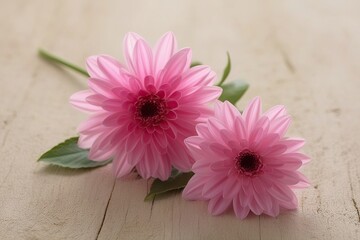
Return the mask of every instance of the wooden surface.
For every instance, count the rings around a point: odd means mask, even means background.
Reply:
[[[285,1],[158,1],[75,1],[15,0],[2,2],[0,11],[0,239],[241,239],[360,239],[360,123],[360,1],[318,1]],[[233,63],[232,78],[240,77],[250,83],[250,89],[239,104],[240,109],[254,95],[262,96],[265,108],[278,104],[285,104],[294,118],[289,135],[301,136],[308,140],[304,151],[312,157],[312,162],[301,170],[311,179],[312,187],[297,193],[299,204],[298,210],[284,213],[276,218],[252,215],[241,222],[231,213],[218,217],[209,216],[205,202],[186,202],[178,193],[152,202],[142,202],[148,187],[147,181],[139,179],[115,180],[109,166],[93,170],[66,170],[37,163],[37,158],[52,146],[75,134],[76,125],[86,117],[70,107],[67,100],[72,93],[86,87],[86,81],[81,76],[52,65],[38,58],[37,48],[42,47],[82,66],[86,57],[93,54],[106,53],[122,59],[122,38],[127,31],[136,31],[154,43],[158,37],[170,29],[176,34],[180,47],[192,46],[194,58],[208,64],[220,74],[226,60],[225,51],[231,52]]]

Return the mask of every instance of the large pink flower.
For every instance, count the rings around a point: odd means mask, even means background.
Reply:
[[[215,116],[208,119],[208,121],[197,125],[197,136],[188,137],[185,141],[195,160],[192,170],[195,173],[182,193],[185,198],[191,200],[209,200],[208,210],[214,215],[220,214],[229,208],[233,209],[238,218],[243,219],[251,211],[257,215],[264,213],[273,216],[277,216],[281,208],[288,209],[293,209],[297,207],[297,198],[291,189],[307,187],[307,179],[297,169],[310,159],[299,151],[305,142],[301,139],[293,138],[285,138],[284,135],[290,123],[290,118],[286,113],[283,106],[275,106],[265,113],[261,114],[261,102],[259,98],[254,98],[246,108],[242,114],[232,105],[228,102],[223,103],[217,102],[215,109]]]
[[[70,99],[72,104],[79,109],[91,114],[89,119],[80,125],[78,129],[80,136],[78,145],[82,148],[90,148],[89,159],[100,161],[113,157],[113,166],[116,176],[120,177],[129,173],[134,167],[143,178],[155,177],[164,180],[169,177],[172,165],[182,171],[189,171],[194,161],[188,153],[184,143],[184,139],[195,134],[195,125],[203,121],[211,112],[207,104],[218,98],[221,93],[221,88],[214,86],[215,74],[208,66],[199,66],[190,68],[191,56],[191,50],[187,48],[177,50],[176,39],[172,33],[167,33],[159,40],[154,49],[150,48],[147,42],[140,36],[134,33],[128,33],[124,40],[124,51],[126,66],[121,64],[112,57],[100,55],[87,58],[87,70],[90,75],[89,84],[89,90],[77,92]]]

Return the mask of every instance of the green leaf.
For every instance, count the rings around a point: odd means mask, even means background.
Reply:
[[[242,97],[247,90],[249,86],[246,82],[242,81],[238,80],[240,81],[235,81],[221,86],[223,90],[222,94],[219,99],[219,100],[224,101],[226,100],[234,104]]]
[[[103,161],[93,161],[88,159],[88,155],[89,149],[83,149],[79,148],[77,144],[78,140],[78,137],[75,137],[68,139],[64,142],[57,145],[47,152],[42,155],[37,161],[42,161],[51,164],[63,167],[72,168],[92,168],[102,166],[107,164],[111,162],[111,159]]]
[[[217,85],[220,86],[224,83],[228,76],[231,70],[231,61],[229,52],[227,52],[227,64],[223,72],[223,73],[220,83]]]
[[[144,201],[153,200],[156,195],[161,194],[162,194],[175,190],[183,189],[194,174],[193,172],[182,173],[175,169],[173,169],[171,175],[168,180],[164,181],[158,180],[160,179],[155,179],[151,186],[150,191],[145,198]]]
[[[197,61],[195,61],[191,63],[190,68],[200,65],[202,65],[202,63]]]

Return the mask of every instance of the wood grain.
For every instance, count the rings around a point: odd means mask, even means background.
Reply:
[[[250,239],[360,239],[360,127],[359,123],[360,115],[360,1],[297,1],[293,0],[257,1],[159,1],[84,1],[17,1],[3,3],[0,9],[0,99],[0,239]],[[129,30],[138,32],[153,42],[166,31],[171,30],[176,34],[180,47],[192,46],[194,59],[203,61],[220,74],[226,60],[226,50],[232,54],[233,68],[230,78],[240,77],[250,83],[250,90],[239,104],[240,109],[255,95],[262,96],[265,109],[277,104],[285,104],[293,119],[289,135],[301,136],[308,140],[304,152],[312,157],[312,162],[303,168],[303,172],[311,179],[312,185],[309,189],[297,192],[300,204],[296,211],[285,212],[276,218],[252,216],[240,222],[231,212],[216,218],[209,216],[206,203],[184,201],[178,193],[150,202],[142,202],[149,186],[146,181],[132,176],[124,180],[115,180],[109,166],[93,170],[68,170],[36,163],[36,159],[50,147],[75,134],[76,126],[85,116],[75,111],[66,103],[73,92],[86,88],[86,82],[82,77],[42,61],[36,53],[39,46],[79,64],[92,54],[105,53],[122,58],[121,40]]]

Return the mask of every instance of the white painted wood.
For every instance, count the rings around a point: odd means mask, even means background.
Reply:
[[[205,1],[58,1],[25,1],[17,0],[1,4],[0,13],[0,160],[0,239],[275,239],[360,239],[360,161],[359,93],[360,85],[360,5],[358,1]],[[194,58],[212,66],[220,74],[225,63],[227,50],[232,54],[233,68],[230,78],[240,77],[251,84],[250,90],[239,104],[240,109],[255,95],[263,96],[264,108],[284,103],[294,120],[288,135],[302,136],[308,140],[304,151],[314,160],[302,169],[314,185],[308,189],[297,192],[300,204],[298,210],[284,213],[277,218],[251,216],[240,222],[231,213],[213,218],[207,212],[207,204],[200,202],[186,202],[177,193],[151,202],[142,202],[148,187],[146,181],[132,177],[125,180],[115,180],[109,166],[93,170],[75,171],[46,166],[35,162],[41,153],[66,138],[74,135],[76,126],[85,116],[72,109],[66,102],[72,93],[87,86],[82,77],[47,63],[36,56],[36,49],[41,46],[76,63],[82,64],[87,55],[105,53],[122,58],[121,40],[129,30],[138,32],[153,42],[165,31],[172,30],[177,34],[179,45],[192,47]]]

